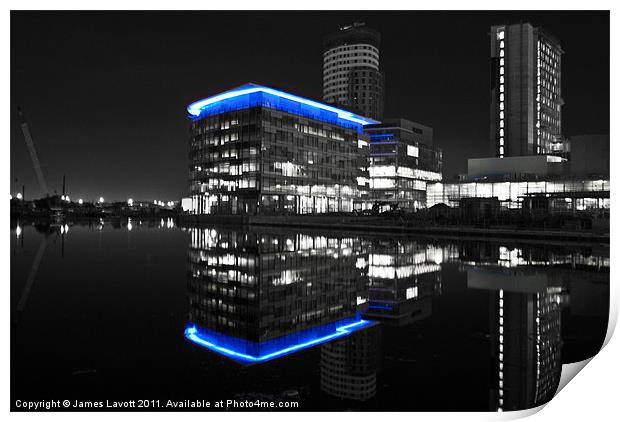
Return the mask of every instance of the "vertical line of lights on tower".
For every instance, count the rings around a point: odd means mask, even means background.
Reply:
[[[499,41],[500,52],[499,53],[500,57],[499,78],[500,83],[499,86],[499,152],[500,159],[504,157],[504,94],[505,88],[504,84],[505,78],[505,66],[504,68],[505,60],[505,40],[504,42],[505,32],[503,28],[497,33],[497,38]]]
[[[537,42],[537,94],[536,98],[537,110],[537,119],[536,123],[537,133],[537,143],[536,141],[537,149],[537,153],[540,153],[541,137],[540,125],[541,107],[541,43],[539,39]]]

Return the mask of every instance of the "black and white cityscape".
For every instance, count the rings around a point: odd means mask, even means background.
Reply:
[[[610,11],[159,11],[11,11],[10,255],[10,407],[14,412],[207,411],[457,411],[506,412],[530,409],[549,403],[558,390],[563,365],[593,358],[604,345],[610,310]]]

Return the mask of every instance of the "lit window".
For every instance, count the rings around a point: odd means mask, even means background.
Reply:
[[[502,40],[503,40],[505,35],[504,30],[502,30],[497,33],[497,39]]]
[[[419,150],[417,146],[407,145],[407,155],[409,156],[418,157],[419,155]]]

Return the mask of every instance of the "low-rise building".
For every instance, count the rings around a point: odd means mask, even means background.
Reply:
[[[431,128],[420,124],[403,119],[386,120],[380,124],[365,125],[364,130],[370,137],[370,151],[369,170],[371,197],[377,203],[390,205],[395,208],[411,211],[426,207],[427,182],[436,182],[442,180],[442,150],[433,146],[433,133]]]

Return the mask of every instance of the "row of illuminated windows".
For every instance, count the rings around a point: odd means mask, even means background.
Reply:
[[[213,118],[211,119],[205,119],[199,123],[195,125],[195,131],[198,135],[206,132],[210,130],[223,130],[228,129],[239,124],[239,119],[237,118],[225,119],[221,120]]]
[[[357,85],[345,84],[333,83],[329,83],[324,86],[324,95],[333,95],[339,93],[345,93],[353,97],[357,96],[370,97],[376,96],[378,98],[382,88],[379,84],[374,86],[370,85]]]
[[[252,177],[244,177],[244,178],[233,180],[227,180],[212,178],[208,178],[205,184],[207,187],[207,191],[235,191],[238,189],[255,189],[257,186],[256,178]]]
[[[355,84],[365,83],[374,84],[379,84],[381,81],[380,75],[378,72],[374,72],[357,70],[351,70],[349,71],[344,71],[339,74],[336,74],[332,76],[326,76],[323,78],[324,86],[330,82],[337,82],[341,84],[345,83],[348,84],[352,79]]]
[[[324,78],[324,87],[331,86],[344,85],[363,86],[367,85],[371,86],[381,85],[381,80],[379,72],[374,73],[370,73],[369,77],[362,77],[361,73],[367,73],[360,71],[351,71],[349,72],[343,72],[342,74]]]
[[[227,162],[223,162],[216,165],[209,167],[195,166],[195,171],[201,172],[202,171],[208,174],[228,174],[232,176],[240,175],[244,173],[254,172],[258,171],[259,167],[256,162],[246,162],[242,164],[237,165],[231,164]]]
[[[337,54],[327,55],[324,60],[326,64],[328,64],[335,60],[348,58],[367,57],[371,57],[377,59],[379,58],[378,53],[373,52],[361,51],[354,52]]]
[[[354,92],[357,91],[364,91],[369,93],[369,96],[380,88],[379,86],[361,85],[352,87],[348,85],[342,85],[338,83],[329,83],[325,86],[324,93],[325,96],[330,95],[335,95],[339,93],[348,93],[350,90]]]
[[[253,147],[248,148],[244,148],[240,150],[236,148],[227,148],[216,151],[211,151],[203,153],[194,153],[192,156],[192,162],[199,164],[205,162],[212,162],[217,161],[223,159],[236,159],[242,157],[252,157],[257,155],[257,148]],[[195,170],[201,171],[201,169],[197,169]]]
[[[374,68],[379,66],[378,60],[374,59],[355,59],[351,60],[340,60],[331,62],[324,67],[324,75],[327,76],[337,72],[342,71],[351,65],[360,65],[364,64],[369,65]]]
[[[342,75],[337,75],[326,77],[328,76],[324,75],[324,82],[335,79],[342,78],[348,80],[350,76],[359,78],[360,77],[367,77],[371,80],[377,79],[381,76],[375,71],[368,70],[367,68],[357,69],[353,70],[349,68],[341,70]]]
[[[330,49],[323,53],[324,56],[328,56],[336,54],[343,52],[354,51],[368,51],[375,52],[378,56],[379,50],[375,47],[371,45],[367,44],[352,44],[354,45],[343,46]]]
[[[208,134],[201,138],[202,143],[198,142],[194,143],[194,147],[199,147],[209,145],[214,146],[218,146],[223,145],[229,142],[239,141],[240,137],[238,132],[230,132],[232,133],[213,134],[215,133]]]

